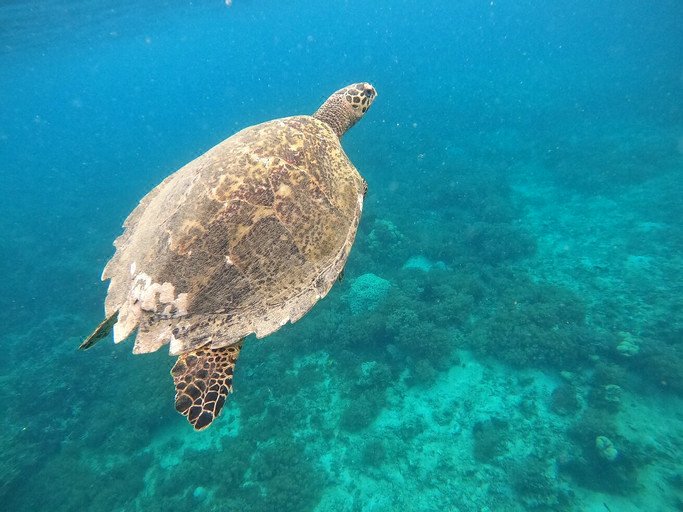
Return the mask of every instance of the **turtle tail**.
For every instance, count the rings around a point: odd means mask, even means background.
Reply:
[[[86,350],[108,335],[111,331],[118,318],[118,310],[101,322],[93,332],[83,341],[79,347],[82,350]]]
[[[241,350],[242,340],[235,344],[215,349],[204,347],[180,355],[171,371],[176,390],[175,403],[176,410],[187,418],[196,431],[202,430],[209,426],[220,413],[228,394],[232,392],[232,382],[235,363]]]

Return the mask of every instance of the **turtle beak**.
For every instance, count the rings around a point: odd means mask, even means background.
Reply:
[[[372,102],[377,95],[377,93],[374,87],[370,84],[366,82],[361,85],[363,85],[363,89],[362,94],[363,94]]]

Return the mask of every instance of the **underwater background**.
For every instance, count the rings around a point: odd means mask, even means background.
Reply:
[[[235,0],[230,8],[222,1],[5,0],[0,7],[0,319],[1,328],[0,509],[11,511],[392,511],[683,511],[683,5],[680,1],[332,1]],[[131,341],[116,346],[107,340],[85,354],[76,347],[102,318],[107,284],[99,280],[127,213],[164,177],[241,128],[278,117],[314,112],[333,90],[357,81],[370,81],[380,94],[366,117],[343,138],[344,149],[370,185],[363,216],[343,279],[306,317],[263,340],[247,339],[236,368],[234,390],[217,422],[197,434],[173,408],[172,363],[166,351],[133,357]]]

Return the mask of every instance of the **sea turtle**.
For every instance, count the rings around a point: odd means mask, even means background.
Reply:
[[[168,342],[170,355],[179,356],[171,372],[176,390],[175,407],[198,430],[206,428],[216,418],[232,388],[233,369],[245,337],[254,333],[259,339],[302,317],[320,298],[324,297],[341,274],[355,237],[367,185],[340,145],[340,137],[366,113],[377,93],[369,83],[356,83],[336,91],[313,115],[281,118],[243,129],[176,171],[145,196],[124,223],[124,233],[114,242],[116,252],[104,269],[102,279],[111,279],[105,303],[105,319],[79,347],[86,350],[112,330],[115,343],[121,342],[137,330],[133,353],[152,353]]]

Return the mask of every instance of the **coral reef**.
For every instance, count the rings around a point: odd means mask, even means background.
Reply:
[[[476,323],[469,338],[470,345],[473,349],[498,358],[517,366],[554,367],[558,369],[574,368],[584,363],[586,359],[590,333],[584,326],[585,305],[575,294],[566,289],[550,284],[538,284],[525,279],[513,278],[502,282],[504,286],[495,308],[491,309],[490,313]]]

